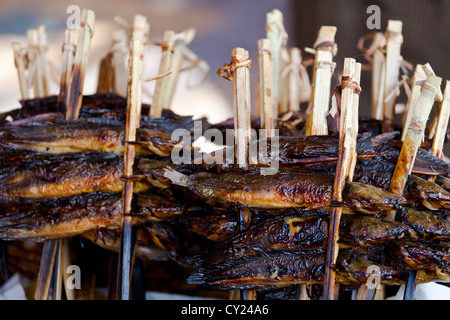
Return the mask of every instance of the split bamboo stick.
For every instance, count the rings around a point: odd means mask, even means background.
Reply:
[[[356,145],[357,129],[354,125],[353,117],[358,115],[357,111],[353,111],[357,107],[355,95],[358,95],[358,91],[359,85],[353,80],[360,77],[356,75],[357,68],[360,72],[360,67],[356,68],[356,61],[351,58],[346,58],[344,63],[343,76],[341,86],[342,90],[340,127],[339,142],[339,153],[333,190],[333,200],[342,202],[342,192],[347,178],[351,180],[351,174],[354,170],[351,168],[354,151],[352,150]],[[337,300],[338,288],[336,284],[335,273],[333,269],[337,259],[339,248],[338,239],[339,241],[339,224],[342,213],[342,207],[336,207],[331,211],[330,225],[327,249],[327,256],[325,270],[324,295],[324,299],[329,300]]]
[[[76,50],[74,58],[72,73],[72,80],[68,97],[67,110],[70,112],[66,113],[66,119],[71,119],[78,118],[78,114],[82,104],[82,96],[85,78],[86,68],[88,63],[91,40],[94,34],[95,16],[94,11],[85,9],[82,11],[81,22]]]
[[[312,105],[312,109],[307,118],[305,126],[306,135],[328,135],[328,129],[326,119],[329,107],[331,88],[331,78],[335,68],[335,64],[333,61],[333,57],[336,53],[335,36],[337,28],[333,26],[322,26],[318,34],[316,42],[314,46],[315,52],[314,70],[312,84],[313,87],[311,95],[310,106]]]
[[[139,125],[142,99],[142,85],[143,59],[147,32],[143,31],[148,25],[145,17],[140,15],[136,15],[134,21],[134,28],[139,34],[133,34],[130,47],[130,51],[127,104],[126,130],[125,132],[124,173],[125,177],[132,176],[135,154],[135,147],[133,143],[136,141],[136,130]],[[117,290],[120,290],[120,299],[127,300],[130,298],[130,287],[133,261],[134,241],[132,226],[131,207],[133,192],[133,180],[126,180],[123,185],[122,200],[121,241],[117,282],[118,280]],[[119,300],[119,293],[115,296]]]
[[[401,52],[401,47],[403,42],[402,29],[402,22],[398,20],[389,20],[388,23],[386,32],[387,40],[386,51],[385,74],[383,109],[383,132],[388,132],[393,131],[395,124],[395,104],[397,95],[399,79],[400,69],[402,61]]]

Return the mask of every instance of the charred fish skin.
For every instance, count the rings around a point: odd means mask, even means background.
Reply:
[[[244,230],[237,232],[215,246],[204,259],[202,263],[213,264],[221,263],[228,260],[238,258],[257,255],[260,250],[270,249],[279,250],[302,249],[324,249],[326,245],[328,229],[328,221],[327,217],[310,217],[304,218],[297,216],[277,216],[260,221],[254,221]]]
[[[276,138],[276,142],[278,146],[278,151],[274,156],[280,167],[307,167],[313,164],[317,164],[337,161],[338,151],[338,136],[309,136],[305,137],[293,136],[281,136]],[[398,132],[390,132],[373,137],[366,134],[358,135],[357,144],[358,161],[371,159],[370,160],[390,163],[396,165],[402,146],[402,142],[394,139]],[[412,173],[431,175],[442,175],[446,176],[448,172],[448,166],[442,159],[432,156],[425,150],[419,149],[412,169]],[[209,170],[224,171],[235,167],[225,161],[225,165],[211,165],[206,163],[213,163],[218,156],[219,152],[223,155],[234,152],[233,147],[229,147],[218,151],[203,155],[203,159],[209,159],[201,165]],[[272,150],[272,138],[268,138],[250,142],[250,148],[254,150],[259,150],[258,146],[267,146],[267,150]],[[259,163],[263,155],[259,151],[251,157],[251,163]],[[250,166],[253,167],[264,166],[261,164]]]
[[[120,192],[123,187],[123,181],[127,179],[123,174],[123,157],[112,153],[102,153],[90,152],[49,155],[31,152],[28,158],[22,156],[21,161],[7,164],[0,167],[0,197],[9,198],[45,198],[61,196],[68,196],[100,191],[107,192]],[[154,159],[148,159],[136,157],[134,168],[135,175],[129,179],[134,179],[134,192],[139,193],[155,188],[164,189],[170,187],[170,182],[163,175],[162,169],[170,166],[167,162]]]
[[[125,126],[121,123],[115,123],[96,120],[80,119],[78,120],[64,121],[53,123],[35,123],[31,125],[13,126],[0,128],[0,145],[6,148],[11,148],[19,150],[29,150],[50,153],[74,153],[88,151],[123,154],[125,141]],[[139,128],[137,132],[136,153],[144,155],[156,155],[162,157],[167,157],[171,155],[171,151],[178,142],[172,140],[170,134],[143,128]]]
[[[206,256],[193,259],[196,264],[215,264],[224,262],[231,259],[257,255],[262,250],[326,249],[328,238],[329,216],[311,216],[305,217],[297,215],[286,215],[282,216],[273,216],[263,219],[255,218],[246,229],[233,234],[224,240],[216,244]],[[341,219],[339,241],[340,245],[351,246],[371,246],[396,241],[410,234],[409,228],[402,223],[371,216],[343,215]]]
[[[326,255],[324,250],[300,250],[282,251],[276,250],[267,252],[261,252],[259,256],[250,256],[242,258],[229,260],[219,264],[206,266],[198,268],[198,272],[191,275],[188,279],[188,283],[199,284],[221,290],[255,289],[260,290],[277,287],[283,287],[298,283],[317,284],[323,283],[324,277]],[[374,274],[368,271],[369,266],[379,267],[381,283],[390,285],[407,283],[408,271],[402,262],[386,256],[386,250],[381,246],[372,246],[374,247],[346,249],[341,250],[335,268],[338,283],[342,285],[359,285],[366,282]]]
[[[53,199],[45,201],[41,200],[21,200],[13,202],[0,202],[0,238],[4,240],[31,240],[40,242],[45,240],[62,238],[80,234],[88,230],[106,227],[115,227],[120,226],[120,222],[122,207],[120,193],[91,193],[86,195]]]
[[[126,113],[127,103],[126,98],[115,94],[103,94],[83,95],[82,104],[79,114],[79,118],[83,119],[90,118],[98,118],[117,121],[124,123],[126,119]],[[9,125],[10,123],[5,120],[7,116],[12,117],[13,121],[22,120],[45,114],[53,115],[51,122],[61,121],[65,119],[63,116],[65,112],[63,106],[58,104],[58,96],[50,96],[46,97],[30,99],[21,101],[22,107],[5,113],[0,113],[0,125]],[[184,116],[178,115],[168,109],[163,109],[161,117],[156,118],[144,116],[150,111],[150,105],[142,103],[141,127],[160,132],[171,134],[175,129],[182,128],[192,132],[194,125],[194,119],[190,116]],[[205,119],[200,119],[196,121],[202,121],[202,127],[204,131],[211,126]]]
[[[310,252],[298,252],[295,254],[289,254],[283,253],[235,259],[219,264],[200,268],[198,272],[191,275],[187,280],[189,284],[200,284],[222,290],[232,290],[262,288],[276,286],[281,287],[295,283],[318,283],[323,282],[325,258],[325,254],[312,251]]]
[[[398,211],[398,220],[402,223],[408,226],[417,235],[414,237],[424,240],[437,240],[446,241],[450,240],[450,222],[432,213],[421,210],[417,210],[416,208],[410,208],[408,207]]]
[[[332,192],[333,178],[328,176],[318,174],[285,172],[281,171],[273,175],[262,176],[258,171],[250,171],[243,174],[230,173],[223,175],[208,173],[197,173],[187,176],[173,170],[166,170],[165,175],[174,184],[186,187],[192,192],[203,198],[220,203],[251,208],[282,209],[297,207],[303,207],[310,210],[319,209],[329,209],[336,204],[332,204]],[[404,198],[371,186],[349,182],[346,187],[347,193],[344,200],[345,207],[352,211],[360,211],[366,213],[376,213],[381,211],[395,208],[407,202]]]
[[[82,153],[58,155],[31,158],[16,165],[3,166],[0,170],[0,197],[9,198],[43,198],[68,196],[100,191],[107,192],[118,192],[122,190],[123,182],[123,158],[114,154],[91,153]],[[134,188],[135,192],[147,191],[151,188],[153,180],[144,177],[141,181],[136,181]],[[151,171],[149,167],[145,167],[147,174]],[[139,170],[139,160],[136,166]]]
[[[405,191],[409,199],[416,199],[416,202],[425,206],[427,209],[432,210],[450,209],[450,193],[446,190],[438,185],[427,180],[414,175],[410,175],[406,186]]]

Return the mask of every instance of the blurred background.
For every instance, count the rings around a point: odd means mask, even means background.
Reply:
[[[381,8],[381,32],[385,31],[388,19],[398,19],[403,21],[404,44],[401,51],[404,59],[413,65],[429,62],[437,74],[445,79],[450,78],[450,65],[447,60],[450,49],[450,43],[446,38],[446,31],[449,27],[450,0],[388,0],[380,1],[358,0],[150,0],[105,1],[63,0],[58,1],[2,0],[0,5],[0,111],[18,107],[20,94],[11,46],[11,41],[18,41],[26,46],[26,30],[44,24],[48,33],[49,49],[48,56],[57,73],[61,69],[62,59],[61,47],[68,17],[67,7],[73,5],[94,10],[96,17],[95,34],[92,41],[84,94],[95,93],[100,60],[110,49],[112,32],[122,27],[112,20],[118,15],[130,22],[135,14],[145,15],[150,23],[150,41],[161,41],[165,30],[171,29],[177,32],[193,27],[197,32],[189,48],[208,63],[210,67],[206,82],[195,88],[186,88],[190,77],[202,77],[195,73],[185,73],[181,76],[173,104],[173,111],[183,114],[193,114],[198,117],[207,115],[211,122],[217,122],[232,116],[232,93],[231,83],[217,76],[216,70],[230,60],[231,48],[239,46],[249,50],[251,58],[257,62],[257,40],[265,36],[266,13],[275,8],[284,13],[284,24],[289,36],[288,47],[296,46],[302,49],[312,46],[321,25],[333,25],[338,27],[336,38],[339,51],[334,60],[337,64],[331,87],[337,84],[345,57],[354,57],[358,62],[367,63],[357,46],[359,37],[373,31],[366,28],[366,22],[370,15],[366,11],[368,6],[375,4]],[[149,45],[145,60],[145,76],[149,78],[157,75],[161,48]],[[362,71],[361,115],[369,115],[370,93],[370,71]],[[251,70],[252,94],[254,99],[259,68],[255,62]],[[145,86],[144,100],[150,103],[154,82],[147,82]],[[56,81],[51,93],[58,94],[58,86]],[[403,93],[397,100],[401,102],[405,98]]]

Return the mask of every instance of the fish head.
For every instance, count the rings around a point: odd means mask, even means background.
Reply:
[[[373,214],[388,210],[394,210],[399,208],[403,205],[409,203],[407,199],[376,187],[361,183],[353,182],[347,182],[344,192],[344,202],[349,206],[351,210],[369,214]]]

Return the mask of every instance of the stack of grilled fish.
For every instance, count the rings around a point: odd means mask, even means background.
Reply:
[[[446,219],[450,205],[450,185],[447,165],[443,160],[433,157],[424,149],[419,150],[403,196],[399,197],[387,191],[402,146],[397,133],[378,134],[379,126],[375,121],[361,119],[357,146],[358,160],[352,182],[346,182],[342,203],[332,202],[332,191],[338,153],[338,136],[306,137],[301,135],[303,115],[282,115],[278,121],[280,129],[278,163],[278,172],[268,175],[261,174],[265,164],[255,164],[245,171],[233,165],[216,164],[209,161],[215,154],[202,155],[202,160],[189,164],[173,164],[170,153],[178,143],[170,135],[178,127],[193,132],[193,119],[165,111],[160,119],[142,116],[137,135],[134,176],[123,177],[123,163],[126,99],[113,95],[84,96],[79,120],[64,121],[55,97],[24,101],[22,108],[1,115],[0,146],[3,155],[0,170],[0,239],[41,241],[81,235],[113,250],[118,250],[123,180],[134,180],[133,224],[140,225],[137,254],[141,257],[159,259],[166,253],[193,271],[187,281],[225,290],[257,288],[263,290],[300,283],[319,284],[323,282],[330,209],[338,205],[344,208],[339,237],[340,250],[336,268],[339,284],[353,286],[366,282],[372,273],[367,271],[369,266],[377,266],[380,271],[381,282],[387,284],[405,283],[409,269],[418,271],[417,282],[450,281],[449,259],[450,222]],[[240,231],[238,215],[240,209],[249,210],[251,219],[247,228]],[[231,122],[212,125],[203,120],[201,128],[214,127],[224,132]],[[384,214],[396,209],[396,220],[387,220]],[[272,139],[254,141],[271,147]],[[142,114],[148,114],[148,106],[144,104]],[[427,180],[434,175],[435,183]],[[252,121],[257,130],[258,122]]]

